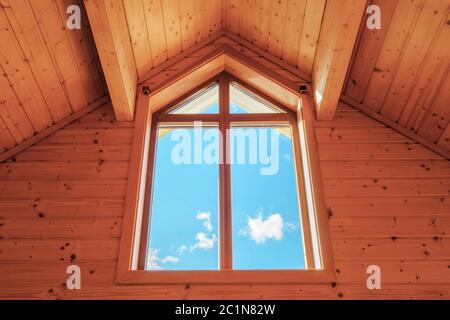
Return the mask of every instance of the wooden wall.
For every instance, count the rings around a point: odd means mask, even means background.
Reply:
[[[4,163],[0,165],[0,298],[175,298],[318,298],[335,299],[358,298],[450,298],[450,162],[344,104],[340,106],[335,120],[318,123],[316,129],[333,245],[337,280],[336,284],[309,285],[255,286],[241,285],[232,287],[214,286],[116,286],[114,281],[133,130],[132,124],[115,122],[111,105],[105,105]],[[66,267],[73,262],[82,268],[82,290],[65,289]],[[365,267],[377,263],[382,269],[382,290],[367,290]]]
[[[0,17],[0,154],[41,132],[61,120],[95,102],[106,94],[106,88],[94,45],[86,15],[82,10],[81,30],[67,30],[66,25],[67,14],[65,9],[72,4],[78,4],[83,11],[82,1],[78,0],[1,0]]]
[[[380,30],[370,30],[366,28],[362,33],[344,93],[349,97],[384,117],[415,133],[432,144],[436,144],[450,150],[450,48],[448,39],[450,38],[450,0],[372,0],[373,4],[379,5],[382,11],[382,25]]]

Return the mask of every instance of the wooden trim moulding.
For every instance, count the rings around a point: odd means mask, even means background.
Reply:
[[[223,31],[219,31],[209,37],[202,40],[178,54],[169,59],[153,68],[143,73],[143,75],[139,76],[138,81],[139,84],[143,83],[162,71],[163,71],[199,50],[205,46],[212,43],[224,35]]]
[[[279,66],[279,67],[288,71],[292,73],[302,79],[306,82],[311,83],[311,76],[303,72],[299,69],[288,63],[274,56],[267,51],[262,49],[250,42],[231,32],[227,30],[223,30],[223,35],[243,46],[247,48]]]
[[[109,102],[110,102],[109,96],[104,96],[93,103],[83,108],[78,110],[67,117],[57,122],[51,126],[40,132],[34,135],[34,136],[3,153],[0,156],[0,163],[5,161],[28,148],[44,139],[59,130],[77,120],[92,111]]]
[[[150,108],[154,111],[187,92],[192,88],[225,70],[235,76],[247,82],[257,89],[284,105],[288,106],[296,112],[298,99],[300,95],[299,90],[299,85],[305,85],[308,90],[311,88],[308,82],[301,83],[293,82],[285,78],[258,62],[236,50],[227,44],[223,44],[214,48],[207,54],[195,60],[191,63],[178,70],[165,80],[156,84],[149,79],[140,84],[138,91],[141,92],[144,87],[148,87],[150,91]]]
[[[362,104],[349,97],[344,94],[342,94],[340,98],[341,101],[360,111],[366,115],[380,122],[402,134],[420,144],[434,152],[435,152],[447,159],[450,160],[450,150],[448,150],[423,138],[417,134],[413,132],[402,126],[396,122],[379,113],[368,108]]]

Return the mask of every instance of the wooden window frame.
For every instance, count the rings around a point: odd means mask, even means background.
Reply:
[[[246,83],[226,72],[222,72],[161,109],[151,114],[148,97],[141,94],[138,97],[135,134],[131,160],[125,212],[116,278],[117,284],[240,284],[244,283],[255,284],[289,284],[330,282],[335,280],[326,210],[323,197],[317,148],[314,133],[311,97],[307,94],[299,94],[299,106],[297,113]],[[219,237],[219,270],[144,270],[148,243],[152,188],[156,150],[157,128],[159,123],[182,123],[193,124],[193,121],[216,122],[223,138],[222,144],[226,145],[227,131],[230,127],[230,123],[269,124],[281,123],[290,125],[293,139],[293,150],[295,154],[295,166],[302,230],[306,269],[288,270],[232,270],[232,227],[230,171],[229,161],[222,161],[219,165],[219,225],[221,237]],[[230,101],[229,88],[230,82],[234,82],[280,109],[286,113],[256,114],[229,114]],[[219,84],[219,114],[167,114],[187,98],[214,82]],[[314,259],[310,218],[315,219],[314,223],[319,245],[320,255]],[[313,203],[306,198],[305,169],[310,176]],[[220,148],[222,158],[224,148]],[[308,159],[305,163],[305,153]]]

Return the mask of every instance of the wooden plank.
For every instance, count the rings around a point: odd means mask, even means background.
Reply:
[[[196,40],[197,42],[201,41],[205,39],[209,36],[210,24],[211,18],[209,14],[209,8],[208,8],[211,2],[212,1],[205,2],[201,0],[196,0],[195,3],[195,9],[197,18],[196,23]]]
[[[417,134],[426,139],[434,143],[438,142],[439,138],[446,128],[450,120],[450,64],[447,64],[447,74],[442,83],[439,90],[434,96],[432,104],[431,104],[427,113],[419,127],[417,129]]]
[[[113,199],[107,198],[103,199],[99,198],[95,199],[61,199],[31,198],[29,199],[16,199],[0,200],[1,218],[10,220],[18,219],[51,218],[98,218],[96,217],[110,218],[121,217],[123,212],[124,199]]]
[[[127,145],[102,146],[96,145],[61,145],[39,146],[31,146],[24,152],[17,154],[8,161],[15,162],[56,161],[77,161],[81,162],[104,161],[125,161],[129,160],[131,147],[128,143]]]
[[[202,56],[208,49],[205,48],[215,49],[218,45],[211,44],[218,38],[222,37],[222,32],[218,32],[212,36],[201,41],[195,44],[186,50],[168,60],[161,64],[156,66],[151,70],[139,78],[139,84],[146,82],[152,81],[153,78],[159,76],[164,73],[163,71],[171,70],[175,68],[174,66],[181,63],[185,60],[190,58],[194,56],[197,58],[201,57],[197,54],[203,52]]]
[[[87,106],[86,108],[78,110],[67,117],[48,128],[40,132],[24,142],[12,149],[7,152],[0,154],[0,163],[14,156],[20,152],[29,148],[38,142],[55,132],[79,118],[94,109],[104,104],[110,98],[106,97],[99,100],[95,103]]]
[[[58,121],[67,116],[73,111],[71,107],[64,88],[58,75],[39,28],[32,10],[27,1],[20,0],[18,1],[0,0],[1,4],[26,60],[38,85],[44,99],[54,122]]]
[[[117,256],[119,240],[117,239],[95,240],[78,240],[54,239],[36,240],[38,239],[26,239],[16,240],[2,239],[2,249],[0,252],[0,262],[22,261],[35,262],[33,261],[48,262],[66,261],[67,263],[72,262],[83,262],[110,259],[115,259]]]
[[[342,127],[320,128],[319,126],[316,130],[317,139],[319,143],[387,143],[400,143],[413,142],[409,138],[387,127]]]
[[[282,52],[281,56],[283,60],[295,66],[297,66],[299,51],[301,36],[304,23],[305,13],[306,6],[307,0],[295,1],[297,0],[288,0],[287,7],[285,28],[284,31],[284,38],[282,46]]]
[[[399,1],[392,17],[390,25],[375,65],[362,103],[368,108],[375,111],[379,111],[381,107],[392,81],[401,58],[400,52],[402,52],[412,28],[423,5],[424,0],[414,0],[412,1]]]
[[[88,104],[93,103],[108,93],[98,57],[97,50],[94,43],[88,17],[83,4],[83,0],[59,0],[54,2],[54,3],[58,8],[64,30],[69,41],[72,52],[75,59],[82,78],[85,85],[87,99]],[[81,10],[81,29],[76,29],[70,30],[67,28],[66,21],[68,17],[67,8],[71,5],[78,5]]]
[[[430,239],[421,239],[399,238],[394,240],[390,238],[382,239],[375,238],[357,239],[333,239],[334,256],[337,261],[356,261],[360,260],[371,261],[388,261],[411,260],[434,261],[448,261],[450,258],[450,252],[448,249],[450,239],[444,238],[435,240],[430,237]]]
[[[382,290],[368,290],[366,284],[350,285],[352,284],[340,286],[338,284],[338,297],[344,299],[370,299],[374,300],[376,299],[383,300],[390,299],[388,300],[411,299],[422,299],[437,300],[439,299],[448,300],[450,297],[449,285],[438,285],[434,284],[428,285],[416,285],[412,284],[392,285],[382,285]]]
[[[115,219],[92,218],[82,219],[78,218],[72,219],[64,219],[66,218],[56,219],[41,218],[37,217],[31,220],[23,219],[13,221],[0,219],[0,232],[2,239],[75,239],[79,240],[113,238],[119,238],[121,230],[121,218]]]
[[[150,49],[152,57],[153,67],[155,67],[167,60],[167,46],[165,40],[165,36],[164,25],[162,15],[161,0],[152,1],[154,0],[142,0],[144,8]]]
[[[0,286],[3,286],[20,290],[20,288],[44,286],[57,286],[66,285],[67,275],[66,271],[69,264],[64,261],[50,262],[33,262],[31,265],[29,262],[15,261],[13,266],[9,263],[0,263],[0,271],[3,275],[0,281]],[[83,291],[86,287],[99,286],[107,286],[112,284],[114,279],[115,264],[115,260],[102,260],[98,261],[80,262],[76,263],[80,267],[82,276],[82,285]]]
[[[69,290],[61,286],[16,287],[13,293],[3,290],[0,291],[0,298],[7,297],[11,299],[18,299],[22,298],[33,299],[90,299],[101,296],[107,299],[188,299],[196,300],[209,299],[213,296],[221,300],[230,300],[238,298],[243,299],[256,299],[260,300],[265,299],[277,300],[290,299],[337,299],[338,295],[336,289],[327,284],[319,285],[281,285],[277,286],[269,285],[235,285],[231,286],[227,285],[218,286],[204,285],[181,285],[127,286],[87,286],[82,290]],[[428,291],[428,296],[434,297],[433,291]],[[425,293],[421,296],[427,296]]]
[[[425,1],[425,2],[407,43],[403,50],[401,59],[392,82],[389,87],[389,90],[380,110],[382,114],[395,121],[399,119],[404,106],[407,102],[418,76],[423,70],[423,61],[433,42],[438,41],[439,27],[445,25],[449,11],[448,6],[448,1],[442,0],[440,1]],[[446,41],[441,38],[440,41]],[[424,28],[425,24],[428,27]]]
[[[285,20],[287,9],[287,1],[272,0],[270,15],[270,21],[268,29],[268,36],[266,50],[273,55],[277,57],[281,57],[282,49],[282,45],[285,34],[284,35]]]
[[[450,54],[445,46],[446,40],[450,35],[450,26],[445,23],[441,22],[441,29],[438,33],[438,35],[428,53],[421,67],[422,71],[417,73],[415,84],[409,97],[402,111],[399,121],[400,125],[406,125],[416,131],[420,128],[414,128],[409,124],[417,122],[414,120],[418,118],[417,114],[424,113],[421,109],[429,109],[434,96],[440,93],[443,87],[441,85],[448,81]],[[391,106],[394,108],[397,106]]]
[[[137,85],[137,72],[130,39],[129,37],[123,2],[119,0],[105,0],[97,1],[85,0],[85,4],[94,37],[108,86],[111,99],[117,119],[121,121],[133,121],[135,104]]]
[[[252,42],[253,34],[253,29],[255,16],[254,16],[253,12],[255,12],[256,6],[256,0],[240,0],[239,7],[239,33],[238,31],[239,36]]]
[[[333,118],[336,110],[355,43],[362,17],[365,11],[366,0],[355,0],[343,2],[338,0],[328,0],[325,8],[325,12],[316,53],[312,75],[312,85],[317,119],[322,120],[328,120]]]
[[[364,105],[360,104],[348,97],[342,94],[341,100],[347,103],[356,108],[367,115],[375,119],[380,121],[388,126],[393,129],[417,142],[431,150],[448,159],[450,159],[450,151],[425,139],[424,138],[400,125],[396,122],[376,112],[369,108]]]
[[[80,180],[92,178],[101,179],[123,179],[127,178],[129,166],[127,161],[70,162],[69,162],[45,161],[39,162],[29,162],[25,163],[13,162],[4,163],[0,165],[0,180],[25,180],[30,179],[35,180],[39,179],[46,180]]]
[[[336,143],[320,143],[319,148],[320,160],[394,160],[427,160],[432,159],[441,160],[445,158],[436,153],[423,147],[421,144],[413,143],[375,143],[377,144],[359,143],[342,144]]]
[[[73,144],[77,145],[88,144],[111,145],[118,144],[131,144],[133,133],[133,127],[127,128],[115,128],[111,129],[95,128],[92,129],[88,128],[77,129],[79,128],[65,128],[65,130],[59,131],[56,132],[39,143],[39,145],[66,144],[65,145]]]
[[[377,59],[390,25],[393,13],[397,5],[398,1],[386,0],[374,0],[371,4],[379,6],[382,14],[382,25],[381,29],[374,29],[372,30],[364,27],[354,60],[351,67],[348,83],[344,93],[356,101],[362,102],[372,74],[373,74]]]
[[[346,110],[345,111],[339,108],[333,120],[329,120],[315,121],[315,128],[325,128],[348,127],[386,127],[385,125],[367,116],[361,112],[350,112]]]
[[[92,111],[86,115],[69,124],[67,128],[107,128],[111,129],[116,128],[130,128],[134,127],[134,122],[125,122],[117,121],[114,114],[111,103],[107,103],[102,106]]]
[[[140,76],[152,68],[153,65],[148,34],[147,30],[146,19],[142,0],[135,0],[131,1],[125,1],[123,2],[125,10],[129,32],[136,64],[137,74]]]
[[[0,9],[0,43],[8,43],[8,46],[2,46],[0,49],[0,64],[4,71],[19,99],[35,131],[39,132],[43,130],[53,123],[52,119],[43,96],[35,79],[29,65],[15,36],[8,21],[7,17],[3,8]]]
[[[11,135],[2,118],[0,116],[0,134],[1,132],[0,139],[0,154],[4,153],[5,152],[16,145],[16,143],[14,139]]]
[[[195,0],[179,0],[180,14],[180,24],[182,39],[182,47],[183,51],[185,51],[196,43],[197,19],[197,15],[195,9]]]
[[[0,181],[0,199],[6,200],[11,199],[24,199],[44,197],[86,198],[121,198],[125,195],[126,183],[127,179],[93,180],[33,180],[32,179],[16,181],[17,180]]]
[[[450,196],[450,178],[390,178],[369,179],[365,178],[339,179],[329,178],[331,179],[324,179],[324,190],[327,197],[341,197],[352,198],[373,196],[374,197],[420,196]]]
[[[266,51],[248,41],[233,34],[225,30],[223,33],[225,37],[240,45],[239,51],[247,55],[254,55],[253,59],[257,60],[262,64],[275,64],[279,70],[283,70],[288,71],[291,75],[288,77],[297,76],[296,82],[311,82],[311,77],[307,74],[298,69],[286,62],[277,57],[270,54]],[[218,42],[219,40],[215,41]]]
[[[182,51],[182,41],[180,21],[180,15],[178,1],[162,1],[161,3],[163,16],[165,35],[165,40],[167,47],[167,53],[169,59]]]
[[[442,94],[441,89],[447,87],[446,79],[450,78],[450,68],[440,68],[435,75],[436,81],[431,82],[425,93],[420,98],[417,102],[415,108],[415,112],[410,114],[407,121],[404,125],[407,128],[416,133],[423,123],[425,118],[429,116],[430,110],[432,105],[439,93]]]
[[[257,2],[255,13],[254,21],[253,30],[254,28],[252,39],[248,42],[253,43],[258,47],[261,48],[267,48],[267,43],[268,31],[270,19],[271,1],[269,0],[261,0]]]
[[[238,0],[223,0],[227,2],[227,14],[226,29],[235,34],[239,34],[239,25],[240,5],[240,1]]]
[[[325,9],[326,0],[307,0],[305,11],[304,25],[302,29],[297,65],[298,69],[308,75],[312,74],[314,60],[316,53],[322,21]]]
[[[16,143],[19,143],[26,139],[31,137],[35,133],[33,128],[19,101],[17,96],[10,84],[7,77],[2,76],[0,79],[0,91],[2,92],[2,96],[0,99],[0,116],[3,120],[6,127]],[[0,65],[0,72],[5,73],[2,67]]]
[[[150,98],[150,107],[155,111],[161,108],[171,101],[180,97],[197,86],[223,71],[224,67],[223,56],[219,51],[211,52],[211,55],[205,57],[205,61],[195,64],[196,66],[191,73],[186,73],[183,69],[175,75],[177,76],[169,80],[168,83],[160,83],[161,88],[152,94]],[[189,82],[189,86],[185,85]]]
[[[209,32],[208,37],[209,37],[223,29],[222,28],[222,0],[210,0],[212,1],[208,1],[210,16],[210,21]]]
[[[382,288],[387,284],[408,284],[405,286],[417,284],[435,284],[437,285],[450,284],[450,271],[448,267],[448,263],[444,261],[381,261],[376,264],[380,266],[382,274]],[[367,279],[367,267],[371,265],[369,262],[362,261],[336,261],[336,269],[340,271],[336,273],[338,283],[347,284],[353,283],[358,284],[363,284]]]
[[[63,23],[58,12],[58,8],[55,2],[51,0],[45,0],[41,1],[27,1],[32,9],[38,26],[49,52],[67,95],[68,99],[73,110],[76,111],[86,106],[89,100],[88,95],[92,87],[95,88],[92,84],[84,82],[82,75],[78,67],[76,59],[72,51],[69,40],[65,31],[65,19]]]
[[[353,217],[349,218],[332,218],[329,223],[331,232],[334,238],[358,238],[362,239],[369,238],[389,238],[393,239],[402,238],[448,238],[450,235],[450,218],[445,216],[413,217],[395,217],[363,217],[357,218]]]
[[[370,197],[352,198],[351,202],[345,198],[327,198],[328,210],[329,217],[346,218],[361,218],[363,212],[365,217],[423,217],[446,216],[450,209],[450,197],[444,197],[440,196],[432,197],[427,197],[416,196],[412,197],[397,197],[393,198],[379,197]]]
[[[438,142],[438,146],[439,145],[447,149],[450,149],[450,123],[449,123],[446,128],[444,132],[442,134]]]
[[[322,161],[321,166],[323,177],[328,178],[341,178],[364,177],[372,177],[374,178],[383,177],[450,177],[450,161],[444,160],[393,160],[385,161],[387,160],[350,161],[334,160],[336,161]]]

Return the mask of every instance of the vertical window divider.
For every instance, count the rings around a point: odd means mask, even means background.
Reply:
[[[219,174],[220,188],[220,209],[219,207],[220,234],[219,238],[220,244],[220,259],[220,270],[232,270],[232,226],[231,203],[231,185],[230,181],[231,177],[229,155],[230,157],[229,146],[229,138],[228,134],[230,126],[229,107],[230,100],[229,95],[229,79],[225,76],[221,76],[219,79],[219,110],[220,118],[219,127],[221,140],[220,149],[220,170]]]

